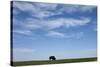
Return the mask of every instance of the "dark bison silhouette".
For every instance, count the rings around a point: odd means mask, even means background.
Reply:
[[[56,57],[55,56],[51,56],[50,55],[49,60],[56,60]]]

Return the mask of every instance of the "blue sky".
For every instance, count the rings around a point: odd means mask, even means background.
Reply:
[[[96,57],[97,55],[97,13],[97,7],[92,5],[79,5],[73,4],[75,5],[69,4],[64,4],[48,3],[30,2],[18,1],[14,1],[13,4],[13,26],[13,49],[13,55],[14,61],[19,61],[38,60],[48,60],[48,57],[52,55],[56,56],[57,59],[77,58],[92,57]]]

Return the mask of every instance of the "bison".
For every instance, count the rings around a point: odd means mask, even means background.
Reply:
[[[50,55],[49,60],[56,60],[56,57],[55,56],[51,56]]]

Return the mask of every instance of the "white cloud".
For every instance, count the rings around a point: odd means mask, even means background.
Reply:
[[[79,12],[83,13],[86,12],[90,12],[95,8],[97,8],[95,6],[91,6],[87,5],[89,6],[85,5],[66,5],[68,6],[64,5],[63,6],[60,10],[60,11],[68,13],[72,13]]]
[[[95,6],[90,6],[76,5],[71,5],[67,4],[69,5],[64,5],[52,3],[45,3],[33,2],[35,3],[27,2],[14,2],[13,5],[13,7],[18,9],[22,11],[27,11],[32,14],[32,16],[36,17],[41,19],[42,18],[50,17],[51,16],[63,14],[64,12],[72,14],[70,13],[78,12],[82,12],[80,13],[85,12],[90,12],[94,9],[92,8],[95,8]],[[61,8],[59,9],[56,8],[59,6],[61,6]],[[13,12],[18,13],[16,11]]]
[[[53,11],[48,11],[51,10],[55,10],[57,5],[56,4],[42,3],[35,3],[33,4],[29,2],[14,2],[13,5],[14,3],[13,7],[16,8],[17,8],[22,11],[27,11],[32,14],[32,16],[39,18],[42,18],[54,15],[55,15],[57,14],[52,12]],[[60,13],[58,12],[57,12],[58,15]]]
[[[85,25],[91,21],[91,19],[89,18],[76,19],[74,18],[57,18],[59,19],[47,20],[36,20],[32,19],[28,21],[26,21],[26,24],[25,22],[23,26],[28,28],[35,29],[41,28],[44,29],[54,29],[62,27],[62,26],[67,28],[72,27],[80,26]]]
[[[73,34],[65,34],[60,32],[54,31],[52,30],[56,29],[60,29],[58,28],[63,27],[67,28],[81,26],[88,24],[91,20],[90,18],[83,18],[79,19],[71,18],[62,18],[47,20],[41,20],[29,18],[27,19],[25,19],[25,21],[19,23],[19,21],[17,25],[21,27],[22,28],[17,29],[15,28],[13,32],[18,34],[25,35],[32,35],[34,30],[36,30],[41,29],[46,31],[46,34],[49,30],[48,36],[55,37],[66,38],[70,38],[74,37],[79,38],[83,36],[83,33],[81,32]]]
[[[84,25],[90,22],[90,18],[84,18],[80,19],[70,18],[59,18],[61,19],[53,20],[57,23],[54,25],[58,25],[59,22],[59,27],[63,25],[67,27],[68,29],[68,27],[72,27]]]
[[[60,19],[48,20],[44,22],[46,28],[47,27],[49,29],[53,29],[58,28],[62,26],[64,26],[64,20],[60,18]]]
[[[45,35],[47,36],[55,38],[74,38],[79,39],[83,37],[84,33],[85,32],[82,32],[70,33],[69,34],[60,32],[54,31],[50,31]]]
[[[37,8],[35,7],[30,3],[28,2],[15,2],[17,1],[13,2],[13,7],[18,9],[22,11],[33,11]]]
[[[15,30],[12,32],[19,34],[26,35],[30,35],[32,32],[29,30]]]
[[[58,4],[50,3],[41,3],[37,2],[39,3],[35,3],[36,6],[42,9],[49,10],[55,10],[57,8]]]
[[[40,10],[41,11],[37,11],[37,13],[35,13],[31,16],[36,17],[40,19],[45,18],[52,16],[61,14],[61,12],[57,12],[55,13],[50,11]]]
[[[21,29],[19,30],[14,30],[15,33],[26,35],[31,35],[32,33],[31,29],[32,30],[36,30],[34,29],[38,30],[39,29],[46,30],[48,33],[45,35],[50,37],[65,38],[73,38],[74,37],[79,39],[80,38],[85,34],[83,32],[71,33],[70,34],[54,31],[52,30],[56,29],[62,27],[62,26],[66,28],[74,27],[78,26],[85,25],[90,22],[90,18],[83,18],[79,19],[69,18],[64,18],[49,20],[38,20],[30,18],[26,20],[27,21],[23,23],[21,27],[23,27],[22,31]]]
[[[65,36],[65,34],[59,32],[53,31],[49,31],[47,35],[45,36],[48,36],[58,38],[64,38]]]

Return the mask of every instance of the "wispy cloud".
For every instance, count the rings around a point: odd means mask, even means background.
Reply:
[[[51,4],[47,3],[49,4],[43,3],[33,3],[33,4],[29,2],[14,2],[14,8],[16,8],[20,10],[25,12],[26,11],[27,11],[32,14],[32,16],[39,18],[42,18],[54,15],[56,15],[56,14],[49,10],[55,10],[55,9],[57,5],[55,4]],[[57,12],[57,14],[58,14],[58,13]]]
[[[64,12],[68,13],[81,12],[81,13],[86,12],[90,12],[95,8],[97,8],[95,6],[91,6],[77,5],[71,5],[67,4],[69,5],[56,4],[52,3],[54,4],[48,3],[40,3],[34,2],[36,3],[26,2],[14,2],[13,5],[14,3],[13,7],[25,12],[27,12],[27,11],[32,14],[32,16],[39,18],[44,18],[56,15],[60,15],[64,13]],[[58,8],[57,10],[58,6],[62,7],[59,9]]]
[[[27,2],[19,2],[15,1],[14,3],[13,1],[13,7],[18,9],[22,11],[34,11],[35,9],[35,7],[31,4],[33,3]]]
[[[79,39],[83,37],[84,36],[84,32],[82,32],[70,33],[69,34],[60,32],[54,31],[49,31],[46,35],[46,36],[54,38],[74,38]]]
[[[27,35],[31,35],[33,33],[29,30],[14,30],[13,32],[18,34]]]
[[[40,29],[48,31],[46,32],[48,36],[54,37],[67,38],[71,38],[76,36],[78,38],[82,36],[84,34],[81,32],[74,34],[67,34],[55,31],[52,30],[56,29],[60,29],[58,28],[63,27],[67,28],[81,26],[88,24],[91,20],[90,18],[83,18],[79,19],[71,18],[64,18],[49,20],[39,20],[30,18],[26,19],[24,23],[22,21],[22,24],[18,25],[22,27],[22,31],[21,29],[17,29],[17,31],[15,28],[14,33],[26,35],[31,35],[32,34],[32,30],[36,30]]]
[[[57,19],[48,21],[47,26],[51,29],[60,28],[58,27],[64,26],[68,28],[71,27],[79,26],[84,25],[90,22],[90,18],[84,18],[80,19],[70,18],[61,18]]]
[[[60,10],[60,11],[68,13],[74,13],[78,12],[82,13],[87,12],[92,12],[93,9],[97,7],[95,6],[91,6],[87,5],[89,6],[83,5],[78,6],[80,5],[69,5],[71,4],[67,5],[66,8],[64,4],[63,6]]]
[[[89,18],[83,18],[79,19],[71,18],[58,18],[60,19],[46,20],[38,20],[34,19],[36,20],[32,19],[28,21],[24,24],[25,27],[35,29],[39,28],[50,29],[54,29],[59,28],[63,26],[67,28],[71,27],[80,26],[87,24],[92,20]]]
[[[58,32],[54,31],[49,31],[47,35],[46,36],[57,38],[64,38],[65,36],[65,34],[63,33]]]

